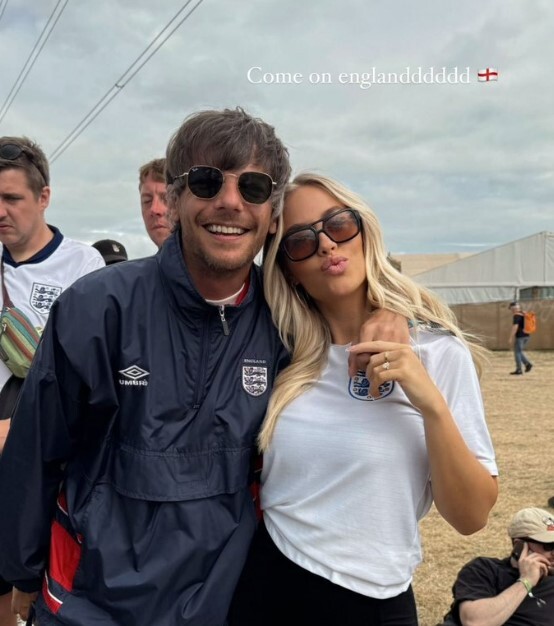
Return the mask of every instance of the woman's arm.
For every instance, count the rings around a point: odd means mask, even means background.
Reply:
[[[491,509],[496,501],[498,489],[496,480],[474,455],[464,440],[445,399],[410,346],[382,341],[377,341],[354,345],[350,352],[373,352],[368,367],[368,377],[380,384],[393,380],[399,383],[410,401],[422,413],[426,440],[434,500],[438,511],[461,534],[470,534],[484,527]]]
[[[436,507],[444,519],[463,535],[475,533],[486,525],[489,513],[497,500],[498,488],[496,478],[490,475],[489,471],[478,461],[465,442],[442,395],[436,402],[420,408],[424,419],[424,426],[430,467],[433,496]]]

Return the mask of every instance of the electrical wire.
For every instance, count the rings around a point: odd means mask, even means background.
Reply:
[[[199,0],[166,36],[158,45],[155,44],[172,25],[193,0],[188,0],[162,30],[143,51],[124,73],[87,114],[75,127],[48,157],[51,164],[58,159],[83,132],[134,77],[175,32],[191,15],[195,10],[204,0]],[[157,46],[148,54],[147,53],[155,45]],[[142,62],[140,61],[146,56]]]
[[[3,15],[6,7],[8,3],[8,0],[2,0],[0,3],[0,22],[1,20]]]
[[[0,123],[10,108],[12,103],[22,86],[27,76],[37,60],[57,23],[61,16],[69,0],[58,0],[58,2],[54,8],[48,20],[16,80],[0,110]],[[58,8],[63,2],[63,5],[58,12]]]

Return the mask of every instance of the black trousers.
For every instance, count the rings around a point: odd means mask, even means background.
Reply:
[[[376,599],[359,594],[333,583],[298,566],[284,556],[274,544],[262,522],[257,531],[250,549],[249,555],[235,594],[229,616],[229,626],[417,626],[418,622],[414,596],[411,586],[406,592],[389,599]]]

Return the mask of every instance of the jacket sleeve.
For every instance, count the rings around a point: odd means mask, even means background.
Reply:
[[[60,302],[55,302],[31,368],[24,383],[0,463],[0,575],[20,590],[28,592],[39,590],[47,559],[51,522],[65,462],[70,459],[79,437],[81,406],[86,400],[88,390],[77,370],[71,363],[59,333],[69,324],[75,327],[76,321],[70,306],[61,309]]]

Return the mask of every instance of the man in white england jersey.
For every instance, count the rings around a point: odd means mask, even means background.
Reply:
[[[25,137],[0,137],[0,244],[2,279],[7,294],[12,303],[26,315],[33,326],[42,330],[47,320],[51,305],[60,293],[78,278],[105,265],[101,254],[91,246],[65,238],[58,229],[45,222],[45,211],[49,204],[51,192],[48,161],[40,147]],[[9,429],[11,414],[22,380],[16,378],[0,358],[0,454]],[[11,586],[0,579],[0,626],[16,625],[15,615],[11,614]],[[0,289],[0,301],[4,310],[4,289]]]

